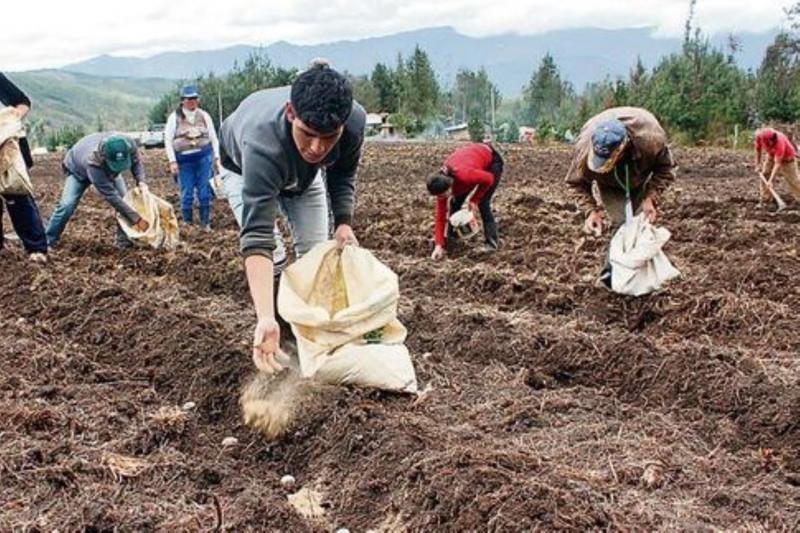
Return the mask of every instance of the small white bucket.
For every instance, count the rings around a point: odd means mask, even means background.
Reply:
[[[454,232],[458,238],[466,240],[476,235],[479,231],[478,223],[472,211],[466,208],[463,208],[449,217],[449,222]]]

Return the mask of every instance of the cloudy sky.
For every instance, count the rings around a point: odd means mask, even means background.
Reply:
[[[279,1],[247,0],[132,0],[116,4],[107,0],[83,0],[63,1],[27,0],[14,3],[21,15],[8,24],[12,17],[5,18],[0,37],[0,70],[8,71],[61,66],[101,54],[147,56],[161,52],[211,49],[236,44],[266,45],[279,40],[305,44],[369,37],[434,26],[452,26],[461,32],[474,37],[510,32],[533,34],[555,29],[590,26],[608,28],[652,26],[660,36],[681,36],[689,4],[688,0],[618,0],[602,2],[595,0],[491,0],[285,0]],[[792,0],[698,0],[697,21],[706,32],[756,32],[782,25],[785,19],[783,8],[793,4]]]

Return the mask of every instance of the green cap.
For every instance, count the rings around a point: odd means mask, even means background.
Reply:
[[[130,169],[132,164],[131,159],[130,147],[128,142],[123,136],[115,135],[108,138],[104,141],[102,150],[106,161],[106,165],[111,172],[118,174]]]

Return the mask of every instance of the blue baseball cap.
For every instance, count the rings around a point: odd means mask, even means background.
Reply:
[[[180,95],[182,99],[193,98],[198,98],[199,94],[198,89],[196,85],[187,85],[182,88]]]
[[[597,125],[592,133],[591,146],[587,161],[587,165],[591,171],[601,173],[609,172],[625,149],[628,141],[628,136],[627,131],[623,123],[618,120],[608,120],[602,122]]]

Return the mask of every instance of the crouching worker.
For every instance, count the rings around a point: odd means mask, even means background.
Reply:
[[[436,197],[436,206],[434,230],[435,247],[431,257],[435,260],[441,260],[445,255],[445,226],[448,225],[448,238],[455,238],[454,228],[448,223],[449,217],[459,211],[471,193],[469,208],[474,214],[479,212],[482,221],[486,247],[490,250],[496,250],[499,244],[496,224],[491,205],[491,201],[502,176],[503,160],[499,153],[489,144],[481,143],[472,143],[459,148],[448,157],[439,172],[428,177],[427,182],[428,192]]]
[[[761,173],[760,190],[760,198],[762,203],[769,202],[772,196],[777,175],[782,174],[795,200],[800,202],[800,179],[798,175],[797,153],[795,147],[785,134],[771,128],[765,128],[757,131],[755,137],[755,169]],[[762,154],[765,150],[767,156],[762,166]]]
[[[651,224],[655,222],[658,215],[659,196],[674,182],[676,168],[667,141],[666,133],[654,116],[645,109],[631,107],[610,108],[592,118],[583,126],[576,145],[574,158],[567,175],[566,180],[578,205],[586,214],[584,230],[598,237],[607,229],[613,234],[625,220],[625,204],[630,200],[634,213],[642,212]],[[610,284],[610,269],[607,264],[600,279]]]
[[[137,186],[143,182],[145,174],[136,145],[130,138],[120,135],[108,133],[93,133],[81,139],[66,154],[63,163],[65,182],[61,197],[49,220],[46,230],[48,244],[52,247],[57,246],[66,225],[88,187],[92,184],[100,195],[123,217],[140,232],[146,232],[150,224],[122,199],[128,190],[121,173],[130,170],[136,182]],[[116,243],[119,248],[129,248],[134,246],[117,223],[116,236]]]

